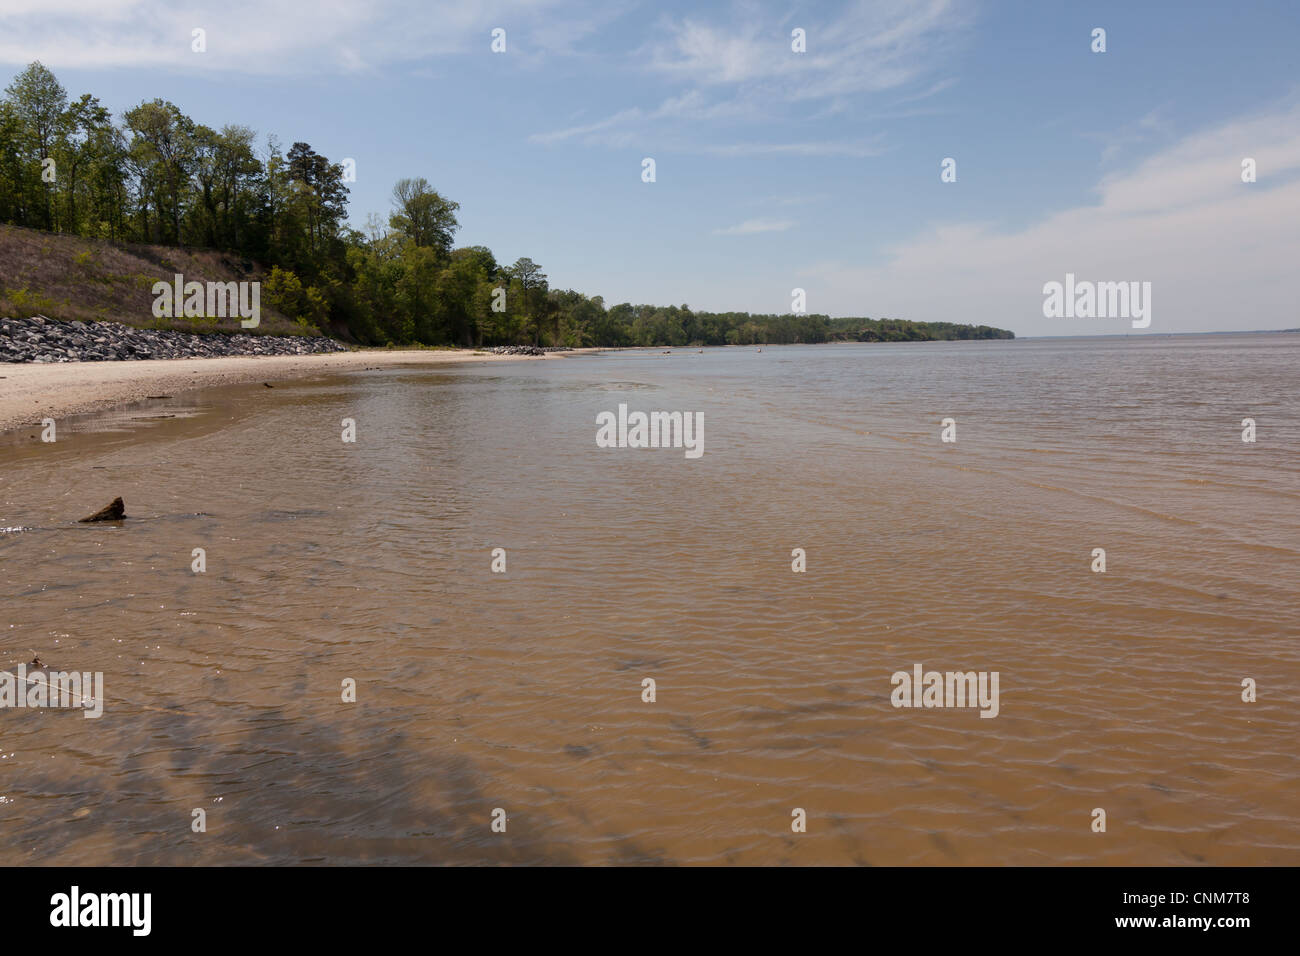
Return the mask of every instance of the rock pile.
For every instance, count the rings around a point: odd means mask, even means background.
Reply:
[[[529,345],[495,346],[486,350],[492,354],[501,355],[517,355],[540,356],[550,352],[559,352],[574,351],[569,347],[540,347]]]
[[[346,347],[327,337],[249,335],[216,333],[200,334],[177,331],[141,329],[110,322],[55,321],[41,315],[26,319],[0,318],[0,362],[32,362],[43,363],[213,357],[239,355],[300,355],[347,351]]]

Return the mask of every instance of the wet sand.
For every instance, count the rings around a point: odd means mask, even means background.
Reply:
[[[585,349],[567,353],[549,353],[545,356],[496,355],[468,350],[372,350],[305,356],[235,356],[218,358],[35,364],[0,364],[0,432],[36,425],[45,417],[58,417],[104,410],[119,404],[205,387],[279,381],[306,375],[363,369],[530,360],[539,360],[598,350]]]

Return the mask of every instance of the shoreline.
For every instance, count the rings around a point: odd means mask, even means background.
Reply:
[[[0,364],[0,434],[40,425],[42,419],[94,413],[162,394],[170,395],[206,387],[286,380],[312,374],[388,367],[549,360],[604,350],[593,348],[535,356],[476,354],[470,350],[367,350],[305,355],[228,356],[209,358],[155,359],[128,361]]]

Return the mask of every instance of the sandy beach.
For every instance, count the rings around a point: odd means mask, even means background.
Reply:
[[[548,353],[544,356],[495,355],[467,350],[377,350],[302,356],[239,356],[195,359],[0,365],[0,433],[37,424],[44,418],[88,413],[162,394],[172,395],[189,389],[263,381],[270,382],[312,374],[380,367],[542,360],[598,350],[585,349],[564,353]]]

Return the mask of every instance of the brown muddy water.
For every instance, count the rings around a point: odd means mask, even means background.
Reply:
[[[195,393],[62,423],[52,445],[15,433],[0,440],[0,528],[0,566],[0,662],[104,672],[103,717],[56,709],[0,710],[0,864],[444,863],[901,864],[1299,864],[1300,602],[1300,335],[1237,336],[651,351],[477,367],[383,370]],[[702,412],[705,450],[597,448],[596,416],[622,403],[633,410]],[[892,673],[924,670],[999,672],[998,716],[969,707],[894,708]],[[120,494],[130,517],[118,526],[74,523]],[[506,549],[506,573],[492,573],[492,549]],[[1242,419],[1256,419],[1257,442],[1242,442]],[[356,443],[341,441],[341,419],[355,419]],[[794,548],[806,550],[806,573],[791,571]],[[956,443],[939,440],[947,417],[956,420]],[[1106,549],[1106,572],[1093,572],[1093,548]],[[193,549],[206,550],[206,572],[192,571]],[[791,829],[796,807],[807,813],[806,833]],[[1106,832],[1093,832],[1094,808],[1106,810]],[[1257,683],[1257,701],[1242,701],[1244,679]],[[346,679],[356,681],[356,703],[341,701]]]

